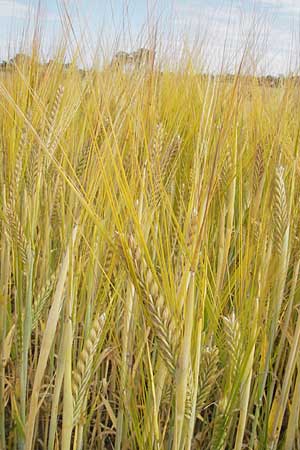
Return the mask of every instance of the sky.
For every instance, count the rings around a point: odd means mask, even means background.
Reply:
[[[109,59],[114,52],[121,50],[132,51],[140,47],[147,47],[155,42],[161,53],[170,64],[192,55],[194,63],[205,71],[234,71],[243,58],[245,71],[262,73],[283,74],[298,71],[300,43],[300,0],[0,0],[0,59],[8,59],[19,51],[29,52],[36,18],[39,18],[39,38],[41,42],[41,58],[46,60],[50,59],[62,38],[68,36],[67,59],[76,52],[83,63],[91,64],[96,53],[101,58]]]

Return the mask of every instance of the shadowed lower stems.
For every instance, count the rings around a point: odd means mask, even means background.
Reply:
[[[191,342],[193,326],[194,312],[195,282],[195,273],[190,271],[189,283],[186,300],[185,315],[185,328],[181,351],[180,352],[176,369],[176,399],[175,422],[175,433],[173,446],[173,450],[182,450],[182,440],[185,415],[185,406],[188,384],[188,378],[191,359]]]
[[[127,358],[128,354],[128,347],[130,326],[132,314],[135,291],[133,283],[130,283],[127,292],[125,308],[124,313],[124,327],[122,336],[123,340],[122,344],[122,359],[121,376],[120,387],[121,393],[123,397],[120,401],[120,405],[117,418],[117,426],[116,435],[115,450],[120,450],[122,441],[123,429],[124,408],[124,404],[126,405],[127,400],[127,396],[126,385],[128,377],[128,362]]]

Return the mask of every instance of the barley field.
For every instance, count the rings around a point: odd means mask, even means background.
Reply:
[[[181,63],[180,70],[159,70],[154,61],[155,49],[135,56],[133,67],[124,71],[124,64],[132,64],[133,56],[119,55],[103,69],[78,70],[76,58],[66,67],[60,54],[43,66],[33,46],[31,57],[15,59],[0,72],[0,450],[21,450],[153,450],[250,450],[300,449],[299,413],[300,407],[300,326],[299,303],[300,235],[299,84],[297,78],[287,77],[275,86],[243,73],[242,67],[231,77],[200,74],[189,60]]]

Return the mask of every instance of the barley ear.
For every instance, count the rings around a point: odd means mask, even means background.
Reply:
[[[94,319],[90,333],[79,356],[77,364],[72,376],[72,389],[74,406],[73,415],[74,425],[77,424],[81,416],[85,402],[86,396],[88,392],[88,387],[92,371],[94,358],[97,351],[105,319],[105,313],[103,315]]]
[[[199,415],[201,411],[205,406],[210,394],[214,387],[219,374],[218,370],[219,352],[217,346],[207,347],[203,352],[199,376],[199,382],[197,400],[197,412]]]
[[[238,371],[238,367],[240,362],[241,350],[241,335],[239,323],[236,317],[234,312],[229,316],[223,318],[224,330],[226,342],[226,347],[230,360],[230,372],[231,378],[233,381]]]
[[[273,214],[274,244],[276,252],[279,256],[281,254],[283,246],[284,238],[288,223],[288,215],[286,193],[285,185],[284,180],[284,167],[280,166],[276,168],[275,177],[273,203]]]
[[[139,247],[136,243],[134,237],[131,235],[128,241],[130,252],[142,293],[142,298],[147,321],[152,328],[155,334],[157,340],[159,352],[169,371],[173,375],[175,372],[178,349],[178,327],[168,307],[157,283]]]
[[[21,257],[21,259],[24,265],[27,263],[28,257],[28,243],[25,236],[21,223],[17,215],[15,210],[8,204],[6,208],[6,218],[7,224],[8,234],[12,242],[15,243]]]
[[[54,143],[55,139],[53,139],[54,129],[56,125],[57,118],[63,95],[64,91],[64,86],[60,85],[57,90],[52,108],[49,116],[48,121],[45,132],[45,144],[48,150],[53,150],[52,145],[50,145]]]
[[[264,165],[263,149],[262,145],[259,144],[256,149],[254,165],[253,176],[253,194],[255,195],[257,192],[261,183],[261,181],[263,177],[265,168]]]

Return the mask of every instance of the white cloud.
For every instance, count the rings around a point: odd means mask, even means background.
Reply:
[[[300,20],[300,0],[234,0],[230,1],[220,0],[220,7],[213,7],[211,3],[198,0],[185,1],[177,0],[175,7],[176,15],[175,27],[187,29],[190,35],[207,35],[205,53],[214,66],[220,67],[220,62],[224,56],[230,68],[239,63],[241,56],[247,45],[249,55],[254,61],[253,66],[259,70],[268,71],[274,73],[285,72],[290,69],[289,64],[297,64],[298,57],[293,42],[295,26]]]
[[[31,8],[27,5],[25,5],[19,2],[12,1],[6,0],[0,0],[0,17],[5,18],[12,17],[19,18],[23,18],[21,19],[28,17],[29,12],[30,14]]]
[[[291,15],[294,14],[300,13],[300,4],[299,0],[264,0],[260,1],[256,0],[261,5],[266,7],[270,7],[279,12]]]

